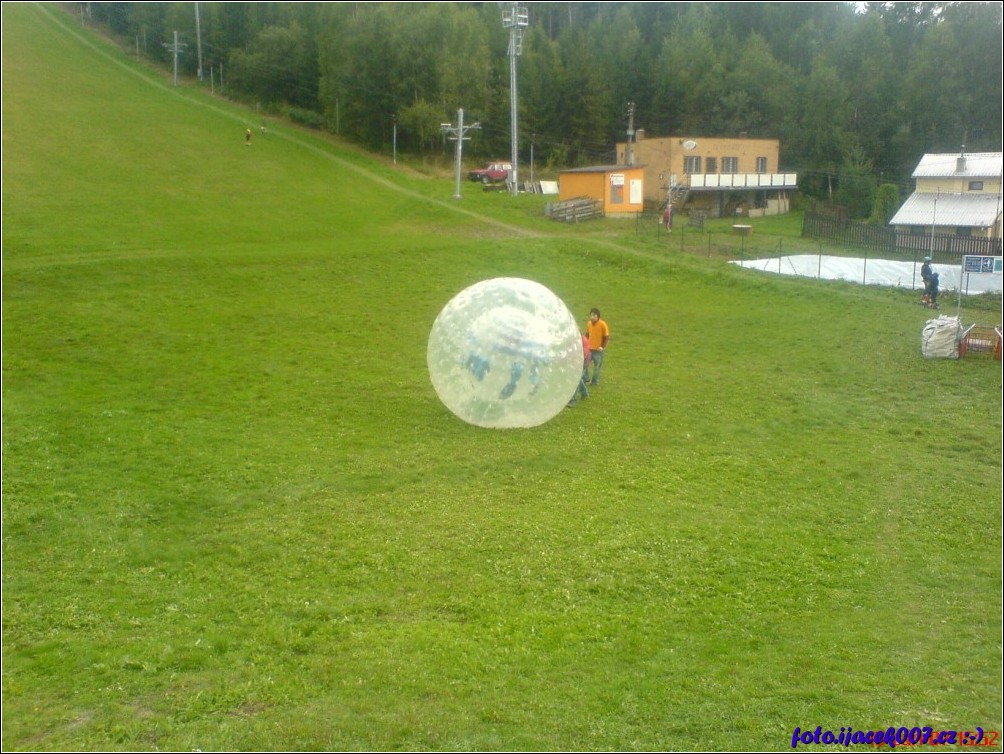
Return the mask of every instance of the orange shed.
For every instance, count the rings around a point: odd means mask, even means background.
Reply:
[[[644,165],[614,165],[577,168],[559,171],[559,200],[563,201],[576,198],[587,197],[602,201],[605,216],[639,213],[644,207]]]

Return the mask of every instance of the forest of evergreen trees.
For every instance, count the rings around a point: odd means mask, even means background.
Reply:
[[[1002,2],[791,2],[785,3],[529,2],[529,22],[518,63],[520,150],[525,161],[532,139],[537,163],[556,167],[613,162],[616,142],[626,140],[628,102],[635,103],[634,124],[651,135],[748,136],[780,139],[782,169],[799,173],[802,193],[822,197],[834,186],[893,184],[908,193],[911,173],[924,152],[1000,151],[1002,141]],[[345,3],[121,3],[72,4],[87,22],[102,25],[137,54],[168,64],[174,31],[186,46],[179,70],[195,77],[201,48],[203,76],[230,96],[337,133],[369,149],[389,151],[396,117],[398,151],[420,154],[449,150],[438,125],[455,121],[458,108],[482,126],[464,148],[472,161],[510,154],[509,32],[501,24],[505,2]]]

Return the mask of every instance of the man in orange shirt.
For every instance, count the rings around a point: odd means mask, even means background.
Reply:
[[[610,336],[608,324],[601,317],[599,309],[593,308],[590,312],[587,328],[590,350],[590,360],[593,366],[591,385],[598,386],[605,352]]]

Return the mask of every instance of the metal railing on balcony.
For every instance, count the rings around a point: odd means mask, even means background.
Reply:
[[[769,189],[797,189],[797,173],[722,173],[720,174],[689,174],[684,177],[691,190],[748,189],[764,190]]]

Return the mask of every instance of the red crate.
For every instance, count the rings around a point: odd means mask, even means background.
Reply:
[[[1000,326],[973,324],[964,331],[959,346],[959,354],[960,358],[968,356],[990,356],[998,361],[1002,361],[1002,330]]]

